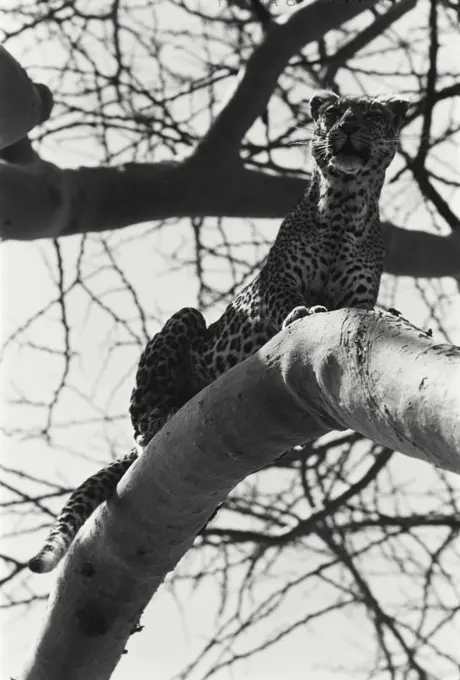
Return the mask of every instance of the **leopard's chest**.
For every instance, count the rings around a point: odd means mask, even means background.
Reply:
[[[354,229],[344,218],[340,220],[336,219],[325,224],[318,224],[305,235],[292,241],[284,253],[280,253],[273,265],[273,268],[283,267],[287,275],[293,278],[306,297],[313,294],[317,296],[330,289],[332,283],[332,277],[340,271],[346,271],[357,257],[361,247],[361,242]]]

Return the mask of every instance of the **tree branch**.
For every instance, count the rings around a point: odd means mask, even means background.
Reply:
[[[402,276],[434,278],[448,276],[456,278],[460,275],[460,237],[456,231],[446,237],[422,231],[402,229],[388,222],[383,223],[386,247],[385,271],[396,276]]]
[[[454,84],[446,87],[440,90],[435,91],[431,96],[432,98],[431,104],[432,108],[438,103],[456,96],[460,95],[460,83],[454,83]],[[426,94],[419,101],[419,102],[412,107],[405,120],[402,128],[408,127],[407,126],[420,115],[422,111],[426,110],[427,104]]]
[[[273,461],[283,451],[334,429],[351,428],[385,446],[460,474],[460,390],[460,348],[436,344],[426,335],[400,318],[376,312],[346,309],[331,313],[314,315],[280,333],[254,356],[243,362],[203,390],[172,418],[150,443],[145,453],[120,482],[116,495],[95,514],[74,543],[50,603],[44,627],[31,660],[20,680],[104,680],[109,678],[140,615],[159,585],[191,546],[195,536],[217,505],[239,481]]]
[[[426,169],[411,160],[409,156],[401,151],[405,158],[407,164],[413,174],[422,194],[431,201],[435,208],[444,219],[448,225],[453,231],[460,232],[460,219],[450,207],[448,203],[435,188],[430,181]]]
[[[0,45],[0,150],[15,143],[26,135],[35,126],[48,119],[53,103],[52,94],[44,84],[35,84],[30,80],[25,71],[15,59]]]
[[[358,2],[337,2],[332,6],[323,0],[317,0],[311,4],[303,4],[294,10],[287,19],[281,18],[268,28],[263,42],[252,54],[234,89],[215,120],[212,126],[198,147],[197,153],[217,157],[221,163],[223,155],[236,157],[239,153],[240,144],[245,134],[265,108],[273,92],[279,77],[286,67],[290,59],[309,43],[317,40],[329,31],[338,27],[375,5],[378,0],[365,0]]]
[[[418,0],[403,0],[392,7],[382,15],[377,17],[372,24],[365,28],[357,35],[329,57],[324,65],[325,70],[323,75],[324,83],[329,86],[333,83],[338,70],[350,59],[358,52],[382,34],[395,22],[416,6]]]
[[[283,218],[301,197],[306,186],[303,178],[270,175],[244,168],[241,164],[217,168],[211,163],[191,159],[182,163],[133,164],[112,168],[84,168],[63,171],[37,157],[33,164],[0,165],[0,236],[5,239],[28,240],[118,229],[146,221],[184,216],[209,216]],[[457,234],[443,237],[421,231],[408,231],[385,221],[384,225],[387,251],[385,270],[390,274],[420,277],[460,276],[460,240]]]
[[[430,33],[429,62],[429,67],[426,79],[426,83],[424,103],[424,112],[420,142],[416,158],[414,164],[422,169],[428,153],[430,140],[433,116],[433,110],[436,100],[437,60],[439,48],[437,6],[437,0],[430,0],[430,11],[429,15]]]

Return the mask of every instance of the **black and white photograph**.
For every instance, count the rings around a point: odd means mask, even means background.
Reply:
[[[460,4],[450,0],[0,0],[0,680],[460,680]]]

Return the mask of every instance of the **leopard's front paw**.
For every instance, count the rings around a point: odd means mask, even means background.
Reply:
[[[319,305],[316,305],[309,308],[302,306],[298,306],[293,309],[288,315],[285,319],[282,325],[283,330],[288,326],[306,316],[319,313],[325,312],[329,311],[323,306]]]
[[[310,307],[308,311],[310,316],[312,314],[323,313],[328,312],[328,309],[325,307],[321,305],[317,305]]]
[[[291,311],[285,319],[282,325],[283,330],[288,326],[294,322],[304,317],[309,315],[309,309],[304,306],[297,306]]]

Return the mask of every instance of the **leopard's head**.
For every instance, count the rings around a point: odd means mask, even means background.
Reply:
[[[321,171],[339,175],[357,175],[365,170],[379,172],[387,168],[395,154],[398,142],[400,129],[410,103],[403,99],[392,97],[362,97],[339,96],[330,91],[320,91],[311,98],[310,103],[311,114],[315,124],[311,147],[313,156]]]

